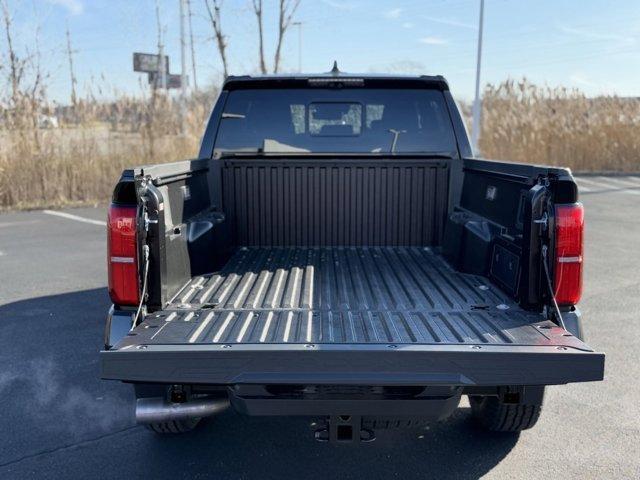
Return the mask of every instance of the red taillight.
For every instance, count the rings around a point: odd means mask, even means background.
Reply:
[[[584,210],[581,203],[556,205],[555,210],[555,231],[556,235],[555,256],[554,285],[556,300],[559,305],[574,305],[578,303],[582,294],[583,235],[584,225]]]
[[[139,301],[139,286],[136,232],[136,206],[124,206],[113,204],[109,207],[107,227],[108,232],[107,249],[109,294],[113,302],[118,305],[137,305]]]

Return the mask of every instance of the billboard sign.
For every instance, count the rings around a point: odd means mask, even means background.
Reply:
[[[170,89],[171,88],[181,88],[181,75],[175,74],[166,74],[166,88]],[[148,74],[148,81],[150,85],[154,85],[156,87],[161,87],[160,83],[161,79],[160,79],[158,74],[153,72]]]
[[[156,73],[160,71],[161,64],[160,60],[160,56],[156,54],[150,54],[146,53],[134,52],[133,55],[133,68],[135,72]],[[165,55],[165,70],[168,74],[169,70],[169,57]]]

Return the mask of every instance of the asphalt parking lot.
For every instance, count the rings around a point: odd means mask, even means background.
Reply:
[[[305,418],[255,418],[226,413],[189,435],[161,438],[134,424],[132,395],[129,386],[99,380],[98,351],[102,345],[104,318],[110,303],[106,291],[104,208],[64,210],[89,222],[40,211],[0,214],[0,390],[3,407],[0,416],[0,478],[308,478],[560,478],[640,478],[640,214],[640,177],[580,177],[587,219],[585,289],[582,305],[588,344],[607,353],[606,381],[549,388],[543,413],[537,427],[519,435],[493,435],[476,430],[470,420],[466,400],[452,418],[424,429],[380,432],[375,442],[358,447],[321,444],[314,442],[312,420]]]

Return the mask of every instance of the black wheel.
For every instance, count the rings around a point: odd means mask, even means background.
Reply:
[[[502,403],[498,397],[492,397],[470,396],[469,399],[473,416],[482,427],[490,431],[499,432],[517,432],[531,428],[536,424],[540,415],[542,407],[542,403],[529,405],[523,404],[508,404]]]
[[[145,424],[146,428],[158,434],[177,434],[189,432],[197,426],[201,419],[199,418],[193,418],[195,419],[178,420],[163,422]]]

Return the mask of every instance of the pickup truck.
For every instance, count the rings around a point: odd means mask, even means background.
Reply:
[[[319,441],[362,442],[373,440],[377,428],[414,425],[447,418],[467,394],[473,416],[482,427],[494,431],[518,431],[532,427],[538,419],[546,386],[603,380],[605,356],[584,343],[581,315],[577,307],[582,291],[584,213],[570,169],[474,159],[465,127],[444,77],[438,76],[349,75],[335,70],[326,74],[227,78],[205,130],[198,159],[126,169],[115,187],[108,215],[108,290],[113,303],[107,318],[104,350],[100,352],[102,378],[127,382],[135,388],[137,421],[162,434],[191,431],[200,420],[230,408],[247,415],[301,415],[321,418],[315,436]]]

